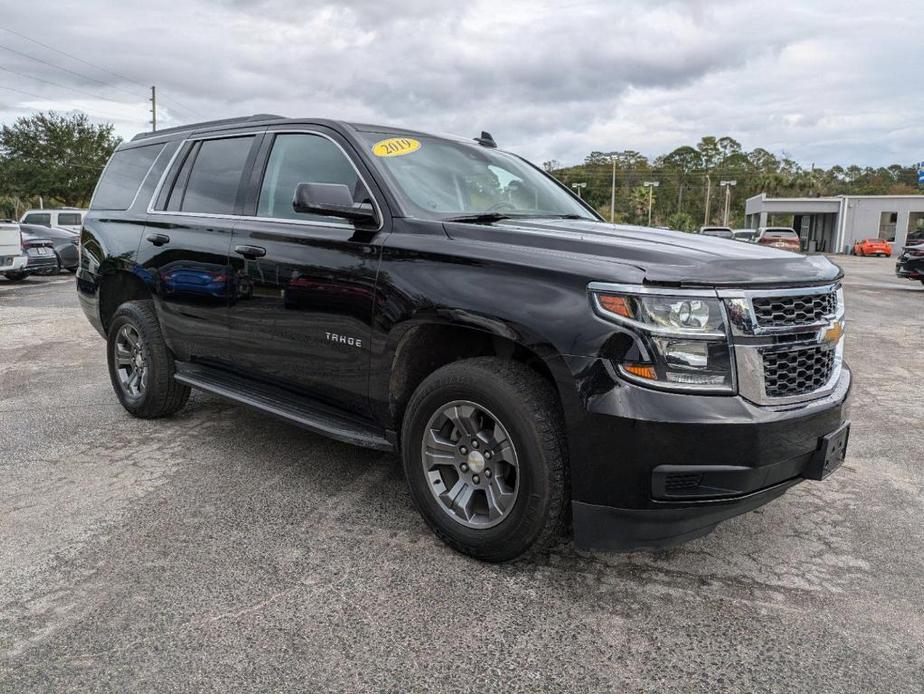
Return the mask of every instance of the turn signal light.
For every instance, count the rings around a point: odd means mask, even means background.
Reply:
[[[631,319],[633,316],[632,311],[625,297],[614,295],[599,295],[598,298],[601,306],[606,310],[615,314]]]
[[[639,377],[651,380],[656,380],[657,376],[654,367],[650,365],[634,364],[623,364],[622,367],[626,372]]]

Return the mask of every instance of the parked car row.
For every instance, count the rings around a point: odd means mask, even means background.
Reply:
[[[919,280],[924,285],[924,232],[919,232],[908,235],[907,244],[899,255],[896,265],[896,276],[900,278],[904,278],[912,280]]]
[[[0,225],[0,275],[11,281],[20,281],[33,274],[51,274],[63,270],[75,273],[79,262],[79,231],[72,231],[66,228],[52,227],[3,221]]]

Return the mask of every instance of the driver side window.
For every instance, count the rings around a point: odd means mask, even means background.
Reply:
[[[287,133],[276,135],[264,175],[256,215],[262,217],[332,222],[337,220],[321,215],[295,212],[292,204],[296,186],[300,183],[346,184],[353,193],[354,202],[364,202],[370,197],[352,164],[336,144],[322,135]]]

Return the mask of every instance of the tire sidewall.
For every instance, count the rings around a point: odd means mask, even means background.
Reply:
[[[428,523],[434,530],[471,549],[471,553],[492,552],[500,545],[505,545],[511,554],[516,555],[525,551],[542,531],[550,506],[552,480],[546,457],[552,452],[545,450],[527,410],[512,392],[497,382],[479,383],[473,378],[466,381],[426,383],[412,399],[405,420],[402,438],[402,458],[405,474],[415,503]],[[466,527],[454,521],[443,509],[431,492],[423,471],[421,448],[426,427],[432,415],[455,400],[467,400],[486,408],[502,423],[513,443],[518,459],[519,488],[516,501],[507,518],[492,527],[480,529]]]
[[[134,315],[131,304],[124,304],[117,312],[110,325],[107,340],[107,357],[109,373],[113,388],[120,402],[124,408],[133,413],[143,410],[152,393],[151,385],[154,381],[156,367],[152,357],[150,341],[143,318]],[[115,354],[115,341],[120,329],[127,324],[133,326],[138,333],[147,371],[147,386],[140,396],[134,397],[125,392],[118,377]]]

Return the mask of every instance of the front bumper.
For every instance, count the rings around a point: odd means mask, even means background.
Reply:
[[[782,495],[788,488],[811,476],[824,438],[845,422],[845,404],[851,384],[851,371],[845,366],[833,391],[819,400],[788,406],[758,406],[738,396],[705,396],[658,392],[622,382],[605,381],[605,373],[596,369],[592,360],[572,357],[569,365],[584,390],[578,408],[566,408],[572,475],[572,505],[574,536],[577,545],[588,549],[619,550],[669,546],[710,532],[717,523],[760,506]]]

